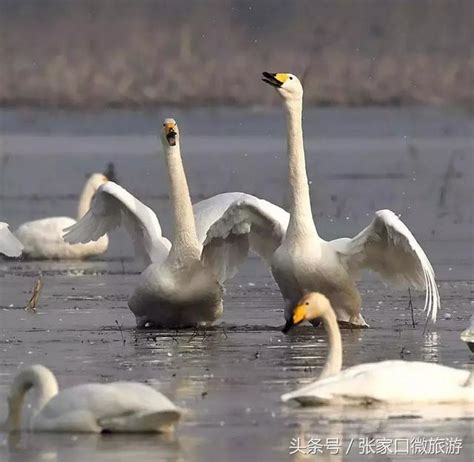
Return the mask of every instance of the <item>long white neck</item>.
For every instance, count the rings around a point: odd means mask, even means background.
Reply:
[[[170,185],[170,193],[174,217],[174,238],[169,257],[172,259],[189,257],[196,259],[200,259],[201,251],[201,246],[198,240],[195,225],[192,204],[185,173],[180,152],[179,142],[174,146],[164,146]]]
[[[335,313],[331,310],[328,310],[323,317],[323,321],[328,337],[328,355],[324,366],[319,378],[320,379],[333,375],[341,371],[342,365],[342,342],[340,332]]]
[[[302,98],[297,100],[285,101],[287,120],[287,126],[288,138],[287,142],[289,167],[290,201],[290,219],[287,234],[288,238],[294,238],[298,236],[311,237],[318,237],[312,215],[310,195],[307,175],[306,170],[302,123],[302,109],[303,103]]]
[[[96,191],[96,187],[89,180],[85,185],[80,195],[77,212],[77,219],[78,221],[87,213],[90,208],[91,202]]]
[[[25,395],[31,389],[35,389],[35,401],[32,405],[32,421],[48,401],[58,393],[58,385],[56,379],[51,371],[43,366],[36,365],[27,368],[18,374],[14,380],[10,391],[9,400],[9,415],[6,423],[9,431],[19,431],[21,428],[21,412]]]

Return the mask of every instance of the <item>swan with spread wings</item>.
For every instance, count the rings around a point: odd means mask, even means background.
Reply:
[[[270,267],[285,301],[285,317],[287,321],[299,299],[308,292],[319,291],[328,297],[336,312],[338,320],[362,327],[367,325],[361,314],[361,297],[355,283],[361,269],[369,269],[378,273],[386,280],[401,286],[425,290],[425,311],[435,320],[440,301],[433,269],[423,250],[405,224],[391,210],[378,210],[371,224],[354,237],[326,241],[319,236],[313,219],[305,160],[302,124],[303,88],[297,77],[288,73],[265,74],[263,80],[277,91],[284,103],[287,121],[287,126],[290,198],[290,214],[282,211],[275,213],[274,205],[267,202],[251,203],[237,199],[209,229],[204,245],[209,245],[215,240],[230,246],[236,238],[248,240],[249,246],[242,245],[241,249],[253,248]]]
[[[226,246],[222,240],[216,239],[203,246],[202,242],[210,225],[221,217],[227,208],[237,200],[260,205],[261,199],[242,193],[228,193],[215,196],[200,203],[193,209],[181,157],[179,128],[174,119],[166,119],[163,125],[161,138],[168,171],[171,201],[174,217],[174,238],[172,243],[163,235],[159,221],[155,213],[122,187],[110,181],[101,186],[96,193],[90,209],[79,222],[65,229],[64,241],[74,244],[96,240],[123,223],[133,240],[136,253],[143,258],[145,267],[138,286],[129,300],[129,307],[135,315],[138,327],[152,325],[156,327],[173,328],[191,327],[210,324],[222,315],[223,283],[235,274],[239,265],[247,254],[248,238],[238,236],[226,240]],[[282,210],[274,206],[273,213],[278,214]]]

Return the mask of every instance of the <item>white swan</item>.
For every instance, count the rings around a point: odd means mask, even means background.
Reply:
[[[212,323],[222,315],[222,283],[235,274],[237,267],[241,262],[241,255],[246,255],[240,247],[247,242],[236,237],[230,245],[223,245],[217,239],[203,247],[199,240],[186,178],[181,158],[179,129],[174,119],[165,119],[161,138],[169,175],[171,201],[174,214],[174,239],[172,245],[162,234],[160,225],[155,213],[123,188],[110,181],[99,188],[89,211],[77,224],[65,229],[64,239],[71,243],[88,242],[96,239],[123,223],[133,239],[136,253],[143,257],[147,266],[134,293],[129,300],[129,306],[136,318],[137,325],[141,327],[150,324],[156,327],[175,328],[190,327]],[[258,203],[259,199],[239,192],[216,196],[199,204],[196,211],[201,230],[199,234],[203,237],[210,224],[217,219],[236,198],[250,202]]]
[[[76,223],[75,219],[67,217],[51,217],[23,223],[14,233],[24,246],[23,254],[26,258],[37,259],[80,259],[102,254],[107,250],[108,244],[108,237],[104,236],[96,242],[85,244],[75,245],[71,245],[65,242],[62,237],[63,229]],[[93,197],[98,187],[108,180],[103,174],[95,173],[90,176],[84,187],[79,200],[77,217],[78,221],[86,213],[90,206]]]
[[[469,348],[473,353],[474,351],[474,315],[471,316],[470,324],[469,328],[463,331],[461,334],[460,338],[465,342],[466,342]]]
[[[5,430],[12,432],[24,430],[40,432],[87,432],[91,433],[110,432],[164,432],[172,430],[182,413],[172,402],[159,392],[148,386],[137,382],[119,382],[104,384],[81,384],[58,392],[58,385],[54,374],[47,368],[41,365],[34,365],[24,369],[15,377],[8,396],[9,412],[5,425]],[[21,423],[22,407],[25,395],[30,390],[34,392],[34,398],[30,420],[26,425]]]
[[[269,265],[285,301],[285,317],[288,321],[296,302],[306,293],[312,291],[322,292],[330,299],[340,321],[362,326],[366,324],[360,313],[361,307],[361,297],[355,284],[359,271],[366,268],[377,272],[390,282],[426,290],[425,309],[434,321],[439,305],[439,295],[432,267],[424,252],[409,230],[395,214],[388,210],[377,211],[372,222],[355,237],[326,241],[319,236],[312,216],[303,142],[302,119],[303,87],[295,75],[285,73],[271,74],[265,72],[263,80],[275,88],[283,100],[287,118],[290,198],[290,219],[285,213],[275,214],[268,203],[252,204],[236,201],[209,230],[205,244],[217,239],[226,242],[239,237],[247,236],[250,245]]]
[[[4,254],[8,257],[17,257],[21,255],[23,249],[23,245],[21,243],[9,230],[9,224],[2,222],[0,222],[0,254]]]
[[[310,321],[321,318],[328,335],[328,357],[318,380],[296,391],[284,394],[281,398],[284,402],[293,400],[305,405],[390,403],[452,403],[459,402],[474,403],[474,374],[468,371],[426,362],[394,360],[362,364],[341,371],[342,361],[342,342],[336,316],[328,299],[320,293],[309,293],[301,299],[293,311],[283,330],[285,334],[293,326],[305,320]]]

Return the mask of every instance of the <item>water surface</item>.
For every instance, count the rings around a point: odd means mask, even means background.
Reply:
[[[61,388],[88,381],[134,380],[151,383],[187,411],[174,436],[124,435],[0,435],[0,461],[68,461],[167,460],[171,461],[248,460],[271,461],[305,459],[302,454],[290,456],[291,441],[335,438],[340,444],[339,459],[366,460],[362,452],[364,439],[462,438],[462,453],[451,460],[473,460],[472,410],[466,407],[446,406],[394,409],[307,409],[280,404],[279,395],[314,379],[324,363],[326,340],[324,330],[302,325],[286,337],[280,331],[284,319],[280,293],[266,269],[255,257],[248,260],[239,275],[227,284],[224,318],[207,331],[137,331],[126,302],[140,276],[129,240],[124,232],[113,232],[110,250],[104,258],[86,262],[33,262],[0,260],[0,417],[6,414],[5,398],[13,376],[24,364],[43,363],[57,374]],[[422,294],[413,292],[415,311],[410,312],[407,291],[385,287],[376,277],[368,276],[360,283],[364,316],[372,329],[343,331],[344,366],[386,359],[424,360],[460,367],[472,367],[472,356],[459,337],[472,312],[472,119],[462,113],[420,109],[308,110],[305,119],[308,159],[314,215],[321,233],[327,239],[354,234],[368,224],[375,210],[387,207],[399,213],[427,251],[439,278],[442,307],[439,321],[425,329]],[[121,111],[95,114],[0,111],[1,135],[0,218],[16,226],[28,219],[61,214],[74,215],[77,197],[87,172],[100,171],[112,160],[122,183],[157,211],[167,236],[171,234],[166,175],[154,132],[162,115],[174,115],[182,125],[184,159],[194,200],[219,192],[242,189],[286,206],[286,167],[284,125],[280,111],[203,110],[137,113]],[[22,311],[39,270],[45,282],[37,315]],[[413,455],[378,455],[377,460],[413,460]],[[422,460],[445,460],[444,454],[431,454]],[[308,457],[330,459],[327,448],[322,455]]]

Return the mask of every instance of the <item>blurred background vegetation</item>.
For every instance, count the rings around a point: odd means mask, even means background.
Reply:
[[[399,104],[453,104],[474,107],[474,0],[468,0],[93,0],[0,0],[0,104],[60,107],[146,106],[167,103],[187,105],[198,104],[258,104],[268,102],[274,95],[264,90],[259,79],[261,71],[290,71],[304,78],[306,103],[340,105]]]

